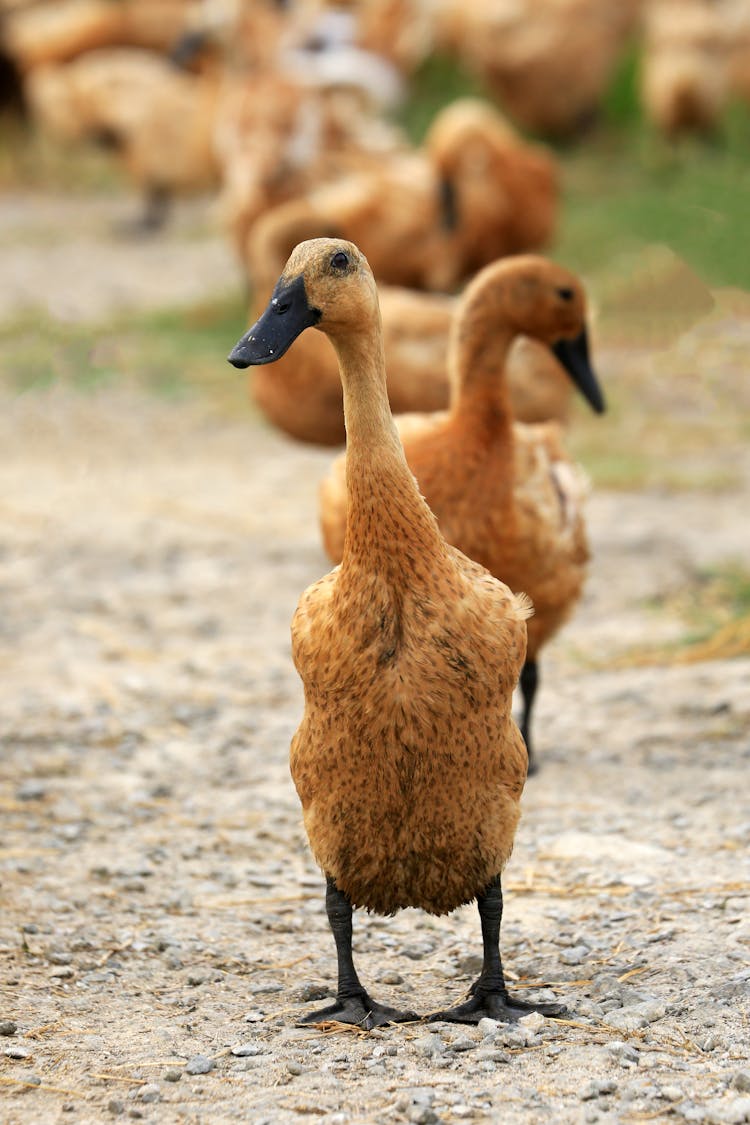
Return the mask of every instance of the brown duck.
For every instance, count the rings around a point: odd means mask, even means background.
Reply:
[[[327,879],[326,907],[339,958],[336,1003],[305,1016],[305,1023],[333,1019],[367,1027],[416,1017],[374,1000],[360,983],[352,957],[352,908],[360,907],[386,914],[411,906],[440,915],[477,898],[484,946],[483,967],[467,1001],[438,1014],[438,1018],[474,1022],[486,1015],[507,1021],[532,1010],[557,1015],[557,1005],[530,1005],[507,994],[500,957],[501,873],[511,851],[528,761],[523,741],[511,715],[512,694],[525,656],[528,602],[446,542],[408,467],[389,408],[377,290],[367,260],[354,244],[338,239],[315,239],[296,246],[260,319],[237,344],[229,358],[236,367],[275,362],[305,328],[315,326],[330,336],[339,357],[349,452],[346,473],[349,515],[342,564],[303,593],[292,624],[293,657],[305,688],[305,712],[291,746],[291,773],[301,801],[310,846]]]
[[[405,415],[396,420],[408,463],[446,539],[514,590],[524,590],[532,600],[535,613],[528,626],[528,651],[520,682],[524,705],[521,727],[532,764],[531,714],[538,683],[538,653],[571,613],[581,594],[589,555],[581,506],[586,484],[582,474],[564,452],[561,427],[555,422],[531,426],[514,421],[506,364],[512,341],[522,334],[551,347],[595,412],[604,410],[604,399],[588,360],[584,294],[579,280],[562,266],[530,254],[493,263],[478,274],[464,292],[452,324],[449,364],[453,385],[450,410],[426,415]],[[325,549],[334,563],[343,555],[347,515],[346,458],[340,457],[321,486],[320,511]]]

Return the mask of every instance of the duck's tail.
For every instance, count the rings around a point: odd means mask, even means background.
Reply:
[[[517,615],[519,620],[526,620],[533,615],[534,611],[533,603],[530,597],[524,592],[514,594],[514,603]]]

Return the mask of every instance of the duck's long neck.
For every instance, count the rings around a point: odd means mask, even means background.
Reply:
[[[490,334],[469,316],[459,325],[450,342],[451,398],[451,410],[456,418],[471,419],[474,431],[488,430],[496,441],[512,442],[513,413],[506,367],[511,346],[517,333],[509,326],[499,325]]]
[[[382,337],[378,321],[372,330],[331,338],[338,355],[344,395],[344,409],[347,437],[346,481],[347,491],[347,524],[343,562],[366,554],[369,560],[399,570],[446,549],[435,519],[421,495],[408,465],[392,416],[388,399]]]

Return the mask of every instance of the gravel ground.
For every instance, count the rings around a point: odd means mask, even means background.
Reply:
[[[667,667],[618,667],[617,657],[632,646],[678,636],[684,625],[654,595],[674,592],[698,566],[746,556],[749,486],[720,494],[595,493],[588,508],[594,559],[584,604],[544,660],[536,724],[541,773],[528,784],[514,856],[507,871],[503,946],[508,977],[520,989],[561,998],[571,1019],[471,1028],[421,1022],[360,1034],[295,1027],[295,1018],[335,987],[335,953],[324,915],[322,878],[310,859],[287,766],[288,743],[301,712],[301,690],[289,656],[289,621],[300,591],[326,569],[316,527],[315,487],[331,455],[291,445],[248,418],[228,422],[191,403],[172,405],[112,389],[81,398],[60,389],[0,401],[0,583],[5,611],[0,622],[0,894],[0,1120],[10,1125],[138,1119],[155,1123],[300,1122],[314,1117],[330,1123],[489,1121],[507,1123],[686,1121],[732,1125],[750,1120],[748,867],[750,720],[750,659]],[[476,909],[469,906],[444,919],[406,910],[392,919],[355,915],[355,949],[363,977],[378,997],[425,1013],[463,997],[477,969],[480,944]]]

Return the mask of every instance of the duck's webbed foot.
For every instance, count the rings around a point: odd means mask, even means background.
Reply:
[[[307,1014],[299,1020],[300,1024],[317,1024],[331,1021],[358,1026],[366,1030],[393,1023],[418,1020],[419,1016],[411,1011],[398,1009],[379,1003],[371,998],[364,990],[361,994],[340,998],[334,1003],[324,1008]]]
[[[563,1005],[552,1003],[537,1003],[522,1001],[510,996],[506,988],[490,990],[481,986],[479,980],[472,988],[472,994],[467,1001],[457,1006],[431,1015],[429,1019],[475,1024],[484,1018],[490,1018],[500,1022],[514,1022],[531,1013],[536,1012],[548,1017],[561,1017],[566,1015],[566,1010]]]
[[[558,1017],[566,1015],[566,1009],[561,1005],[554,1003],[538,1003],[520,1000],[509,995],[505,983],[499,948],[500,927],[503,904],[500,876],[492,881],[483,894],[477,896],[483,939],[483,966],[481,974],[471,987],[469,999],[460,1005],[431,1015],[430,1019],[474,1024],[487,1017],[502,1022],[514,1022],[531,1013],[536,1012],[548,1017]]]
[[[416,1020],[420,1017],[412,1011],[402,1010],[381,1004],[371,998],[360,982],[354,966],[352,952],[352,906],[346,895],[337,888],[333,879],[328,876],[326,891],[326,911],[336,945],[338,966],[338,984],[336,1001],[322,1009],[305,1014],[298,1022],[302,1024],[317,1024],[331,1021],[358,1026],[365,1030],[391,1023]]]

